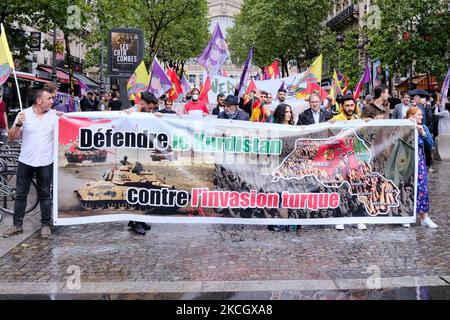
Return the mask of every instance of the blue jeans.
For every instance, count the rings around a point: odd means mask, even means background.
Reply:
[[[22,226],[27,204],[27,197],[30,189],[31,181],[35,175],[36,176],[37,186],[42,219],[41,218],[42,225],[50,226],[52,218],[51,203],[51,184],[53,176],[53,164],[41,167],[33,167],[20,162],[19,162],[17,167],[16,190],[16,197],[14,207],[13,224],[18,227]]]

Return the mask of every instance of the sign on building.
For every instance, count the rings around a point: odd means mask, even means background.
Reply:
[[[143,54],[143,34],[141,30],[129,28],[116,28],[110,30],[108,36],[108,70],[111,75],[128,74],[132,74],[142,60]]]

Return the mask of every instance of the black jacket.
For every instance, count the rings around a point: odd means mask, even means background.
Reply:
[[[297,125],[308,125],[315,124],[314,119],[312,112],[313,111],[309,108],[299,115]],[[331,119],[331,117],[332,117],[330,113],[321,109],[320,110],[319,124],[327,121]]]
[[[219,105],[218,105],[212,109],[212,115],[219,115],[220,111],[221,113]]]
[[[80,106],[82,111],[98,111],[99,100],[95,99],[94,101],[90,101],[87,97],[84,97],[80,102]]]
[[[171,109],[169,110],[165,108],[162,108],[164,109],[157,111],[164,114],[165,113],[172,114],[176,114],[176,111]]]

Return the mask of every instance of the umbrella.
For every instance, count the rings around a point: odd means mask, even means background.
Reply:
[[[408,94],[411,96],[419,95],[420,96],[428,96],[430,95],[428,91],[421,89],[415,89],[408,91]]]

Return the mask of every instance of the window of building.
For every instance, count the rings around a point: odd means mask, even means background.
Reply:
[[[209,31],[211,33],[213,32],[216,25],[218,22],[225,39],[227,35],[227,29],[233,27],[235,23],[235,21],[234,17],[224,16],[218,16],[210,18]]]
[[[189,80],[188,78],[189,83],[194,84],[195,84],[196,78],[196,76],[194,75],[189,75]]]

